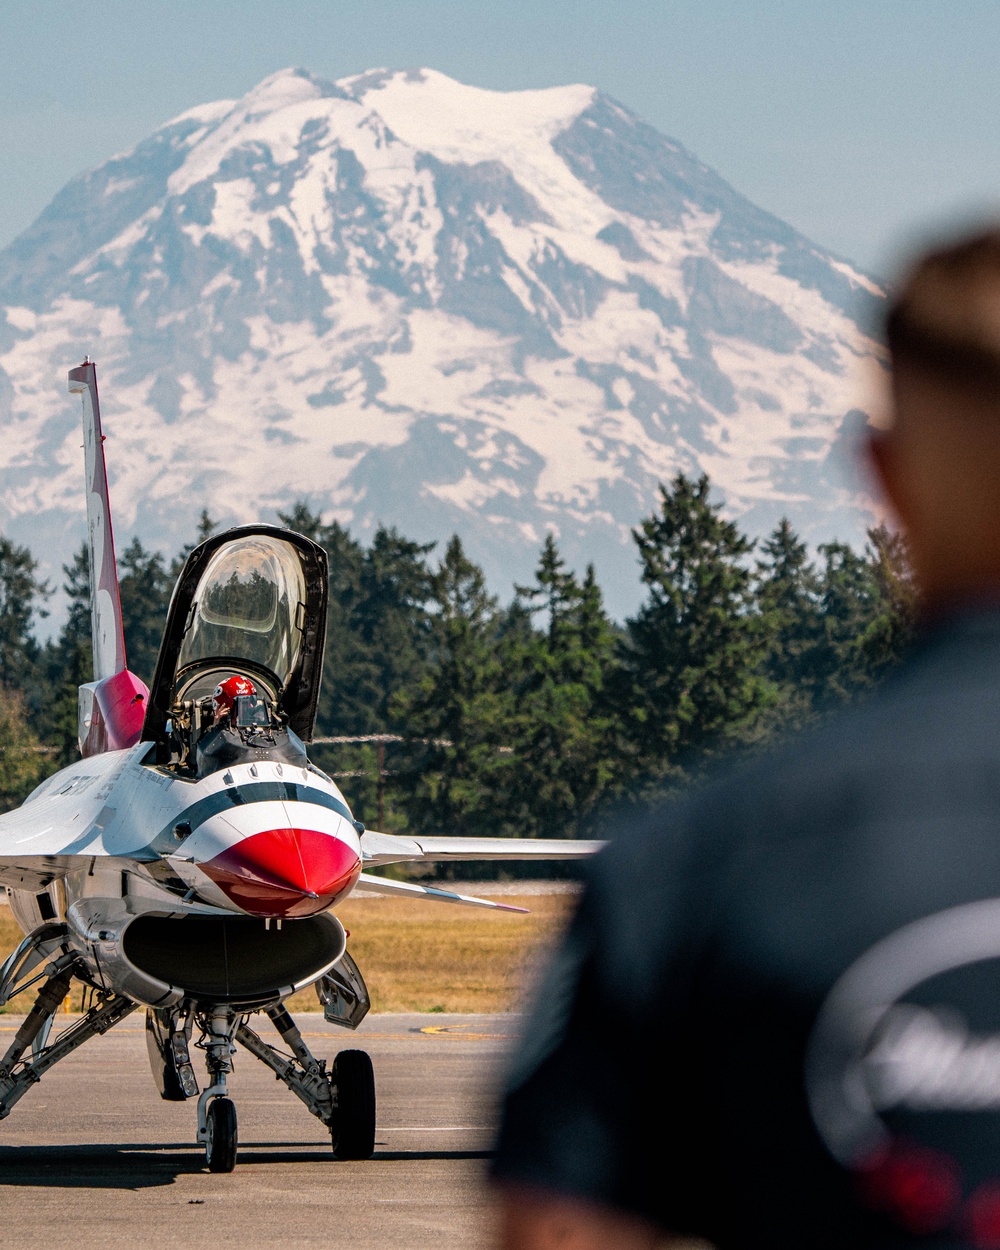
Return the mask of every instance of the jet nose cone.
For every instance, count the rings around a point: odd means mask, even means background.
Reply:
[[[262,917],[304,917],[324,910],[351,888],[360,872],[361,862],[357,853],[349,844],[330,834],[301,828],[276,828],[246,837],[198,866],[243,911]]]

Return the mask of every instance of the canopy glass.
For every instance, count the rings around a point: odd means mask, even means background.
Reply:
[[[221,657],[246,660],[266,668],[284,685],[298,662],[303,637],[306,591],[300,554],[291,544],[267,534],[256,534],[231,541],[215,552],[198,582],[180,648],[177,667],[180,671],[195,663]]]

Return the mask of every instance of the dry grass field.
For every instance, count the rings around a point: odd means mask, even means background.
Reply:
[[[350,933],[348,948],[366,978],[375,1011],[505,1012],[518,1009],[539,962],[560,932],[573,904],[573,896],[562,894],[502,897],[501,901],[531,909],[528,914],[480,910],[449,904],[376,897],[351,899],[336,913]],[[5,957],[21,939],[21,933],[6,907],[0,907],[0,957]],[[294,1011],[320,1010],[314,988],[296,994],[288,1003]],[[32,998],[30,990],[2,1010],[23,1012]],[[79,1009],[81,993],[77,988],[69,1006]]]

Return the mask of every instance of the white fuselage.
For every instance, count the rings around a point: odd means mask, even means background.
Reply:
[[[0,854],[9,862],[25,857],[21,884],[7,889],[12,912],[26,934],[48,919],[67,923],[73,943],[95,978],[149,1002],[150,994],[112,974],[121,962],[121,933],[134,916],[150,913],[160,916],[302,916],[325,910],[352,890],[362,863],[359,834],[342,794],[332,781],[312,768],[270,761],[238,764],[196,780],[151,763],[151,744],[144,742],[132,748],[83,759],[47,779],[19,809],[0,816]],[[251,853],[262,840],[302,860],[304,845],[344,869],[318,890],[308,889],[310,863],[296,869],[300,895],[268,869],[271,862]]]

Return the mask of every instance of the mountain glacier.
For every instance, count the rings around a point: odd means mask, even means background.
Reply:
[[[656,505],[656,484],[681,471],[708,471],[731,513],[758,534],[786,513],[809,539],[857,538],[868,518],[868,501],[843,467],[854,430],[864,419],[858,374],[883,356],[874,334],[884,294],[877,282],[746,200],[684,148],[590,86],[504,93],[478,89],[424,70],[374,71],[330,84],[302,70],[279,71],[238,101],[220,101],[185,112],[130,151],[72,180],[0,260],[0,527],[57,569],[83,536],[84,495],[78,414],[65,392],[65,370],[89,354],[98,361],[119,543],[132,532],[170,553],[191,537],[202,506],[225,523],[271,518],[298,497],[363,537],[382,521],[424,541],[459,531],[499,592],[528,577],[546,530],[554,531],[571,565],[593,560],[613,611],[629,611],[641,594],[629,529]]]

